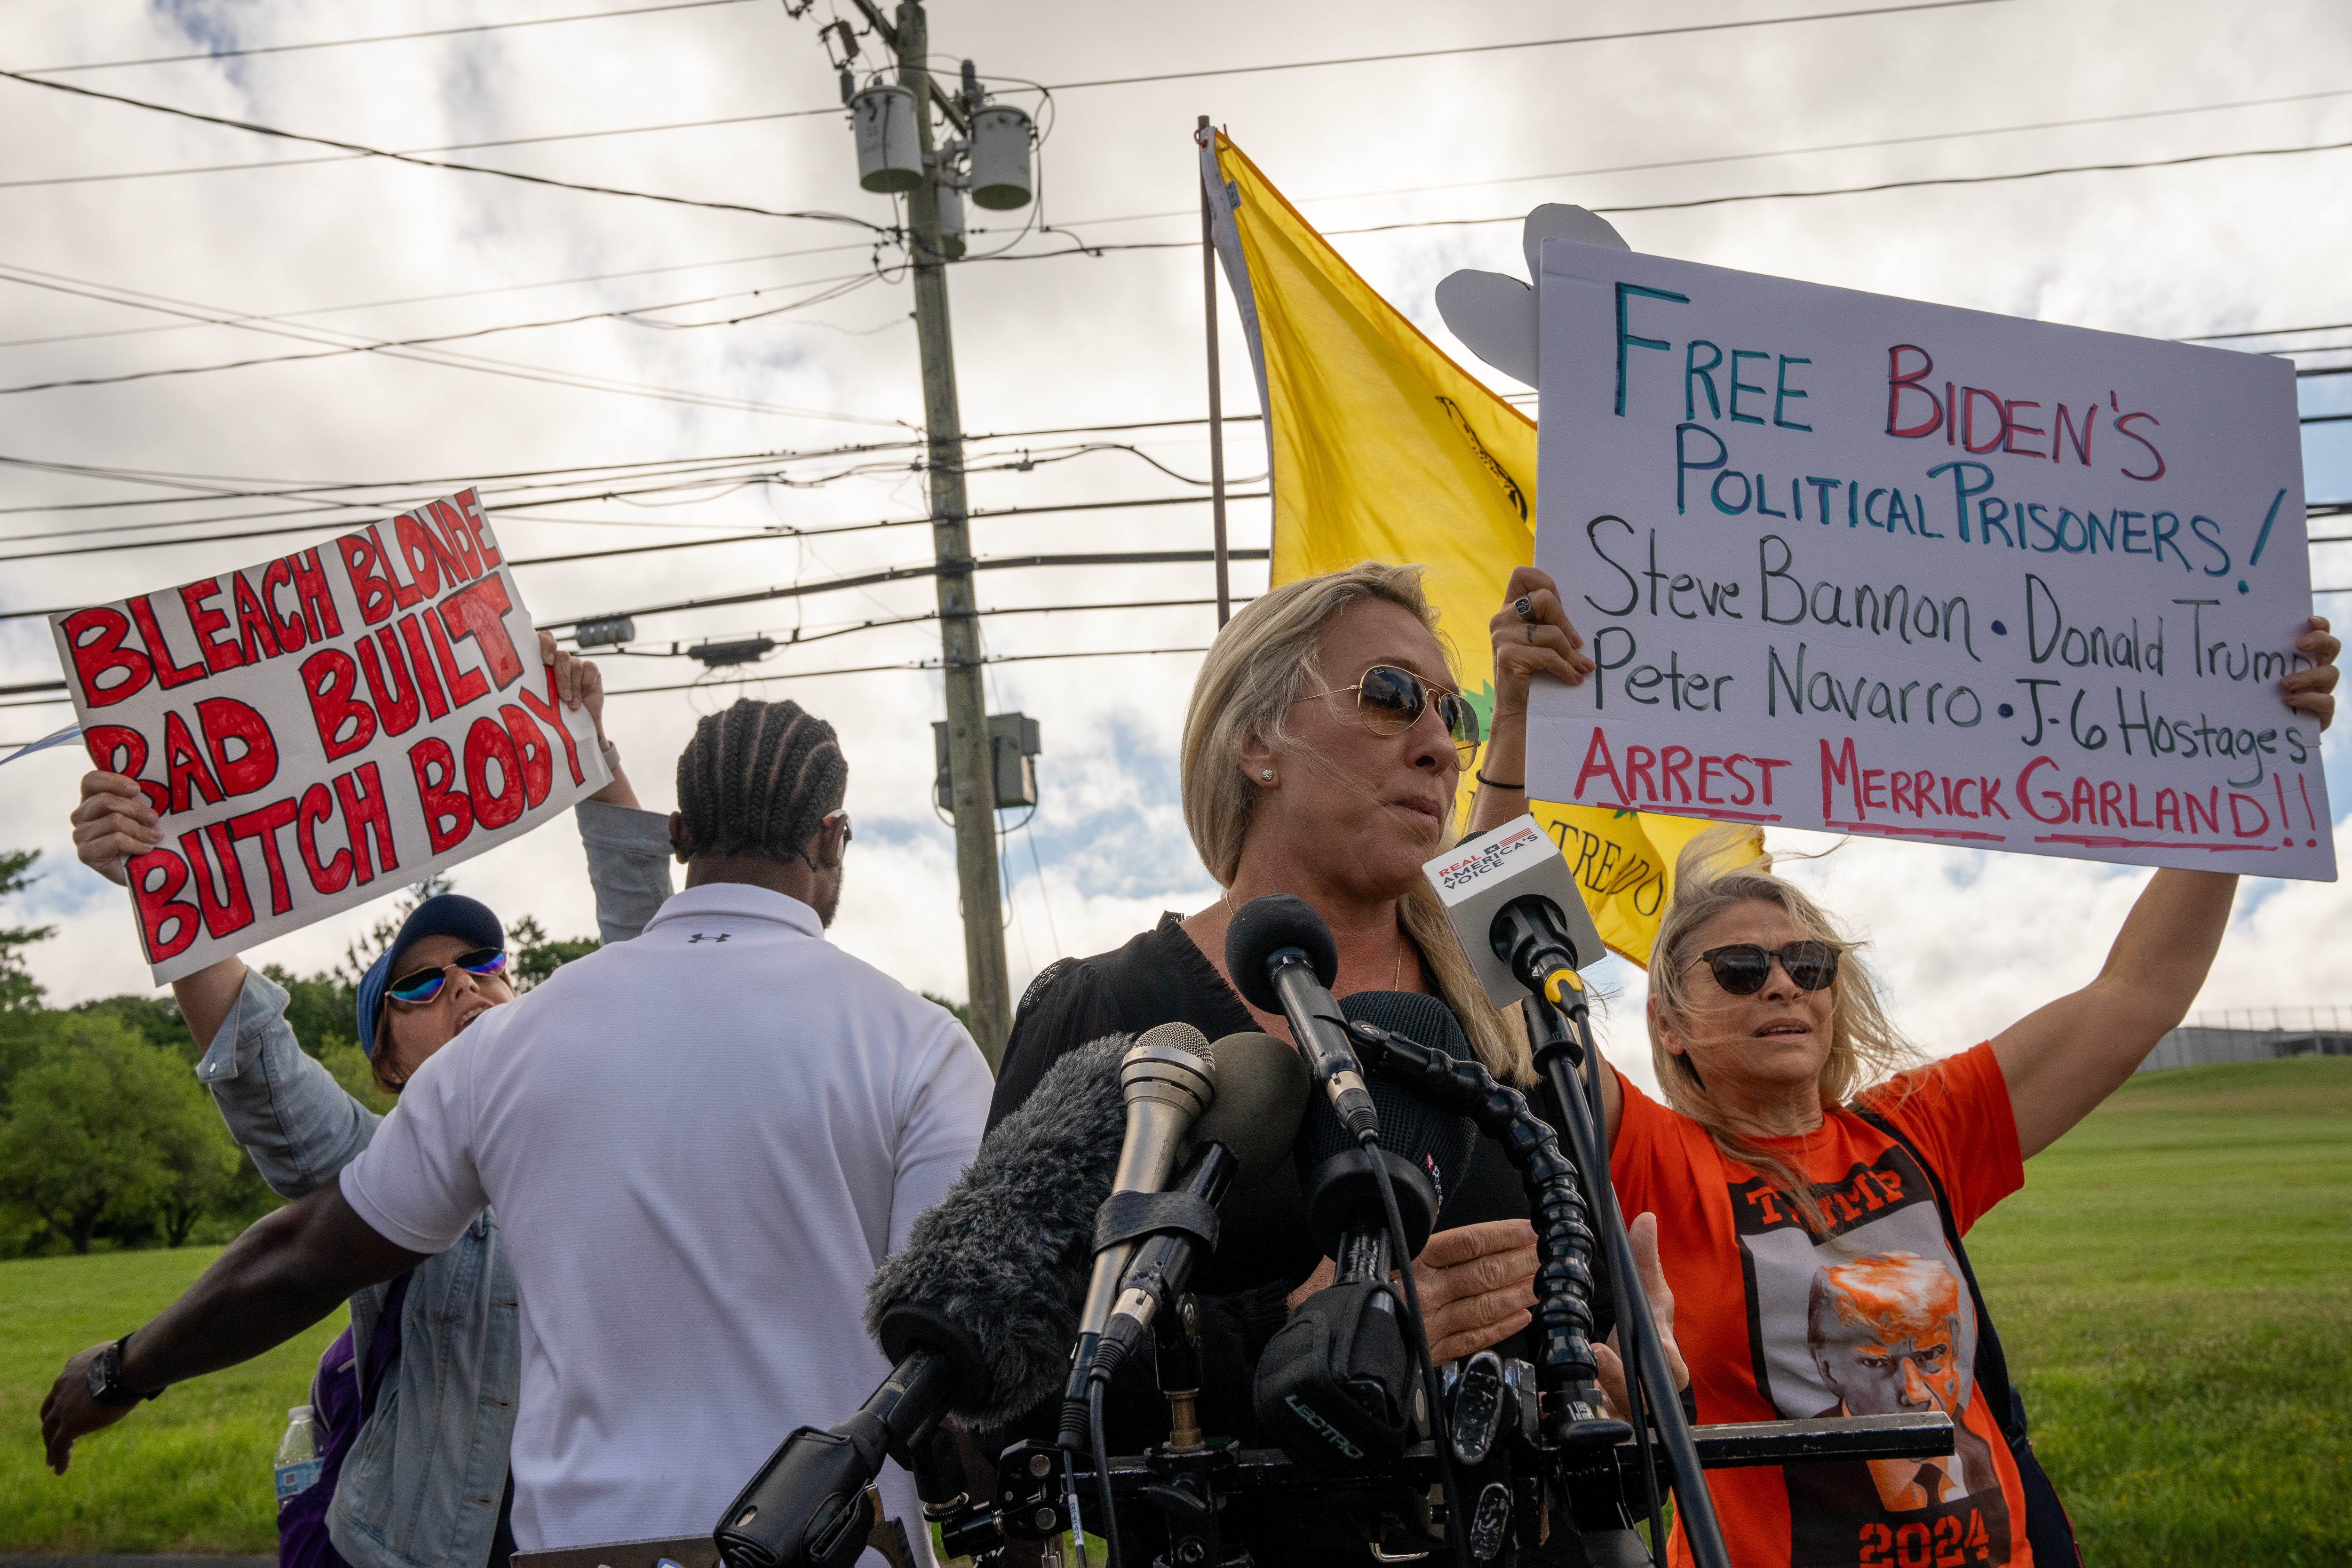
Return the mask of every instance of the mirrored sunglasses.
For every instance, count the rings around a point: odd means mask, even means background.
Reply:
[[[1354,692],[1362,721],[1375,735],[1399,735],[1412,728],[1432,707],[1457,751],[1465,761],[1480,743],[1481,734],[1477,713],[1459,693],[1426,681],[1412,672],[1384,664],[1369,668],[1354,686],[1308,694],[1310,698]]]
[[[1804,992],[1819,992],[1833,984],[1838,970],[1840,952],[1834,945],[1818,941],[1805,941],[1769,950],[1755,944],[1728,945],[1704,952],[1694,961],[1707,963],[1718,986],[1735,995],[1754,994],[1767,984],[1773,961],[1778,958],[1791,983]]]
[[[503,973],[509,957],[504,949],[485,948],[461,952],[448,965],[417,970],[387,986],[387,998],[414,1005],[428,1002],[436,997],[448,981],[448,968],[452,965],[478,977],[488,977]]]

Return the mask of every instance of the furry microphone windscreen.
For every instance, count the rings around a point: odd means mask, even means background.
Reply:
[[[987,1135],[971,1166],[939,1203],[916,1221],[906,1247],[877,1269],[867,1292],[866,1326],[879,1342],[881,1319],[892,1307],[908,1303],[937,1310],[961,1328],[977,1348],[988,1373],[985,1389],[961,1388],[950,1415],[971,1426],[1001,1427],[1061,1393],[1087,1289],[1097,1211],[1108,1196],[1127,1123],[1119,1067],[1134,1037],[1121,1033],[1077,1048],[1050,1068],[1024,1103]]]

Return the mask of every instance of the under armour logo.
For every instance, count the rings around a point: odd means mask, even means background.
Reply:
[[[710,940],[716,942],[723,942],[728,940],[730,933],[720,933],[714,937],[706,938],[706,934],[698,931],[690,935],[688,939],[689,943],[698,943],[706,940]]]

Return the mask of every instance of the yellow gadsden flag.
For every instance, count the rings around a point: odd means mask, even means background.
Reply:
[[[1465,372],[1360,279],[1222,132],[1201,150],[1214,239],[1247,332],[1266,418],[1274,510],[1272,580],[1276,584],[1371,559],[1421,563],[1468,696],[1489,721],[1495,695],[1487,626],[1513,567],[1532,561],[1537,445],[1535,422]],[[1537,804],[1533,810],[1568,858],[1603,939],[1622,956],[1646,965],[1678,851],[1706,822],[1584,806]]]

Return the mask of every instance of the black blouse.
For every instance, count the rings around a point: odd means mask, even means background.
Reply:
[[[1035,978],[1019,1005],[989,1116],[991,1128],[1025,1100],[1051,1065],[1071,1050],[1110,1034],[1141,1031],[1172,1020],[1191,1024],[1211,1039],[1258,1027],[1244,1004],[1171,914],[1113,952],[1055,963]],[[1267,1340],[1287,1320],[1286,1296],[1314,1272],[1322,1256],[1309,1237],[1304,1193],[1287,1162],[1262,1185],[1229,1195],[1222,1205],[1218,1252],[1194,1277],[1204,1342],[1201,1415],[1205,1430],[1234,1436],[1246,1447],[1265,1446],[1255,1422],[1251,1399],[1256,1362]],[[1524,1187],[1497,1144],[1477,1139],[1467,1174],[1447,1196],[1438,1220],[1439,1229],[1529,1215]],[[1167,1407],[1148,1375],[1121,1377],[1108,1405],[1112,1451],[1133,1453],[1167,1435]],[[1529,1095],[1536,1112],[1559,1124],[1549,1085]],[[1495,1347],[1506,1355],[1532,1356],[1528,1330]],[[1034,1426],[1050,1433],[1052,1423],[1042,1415]]]

